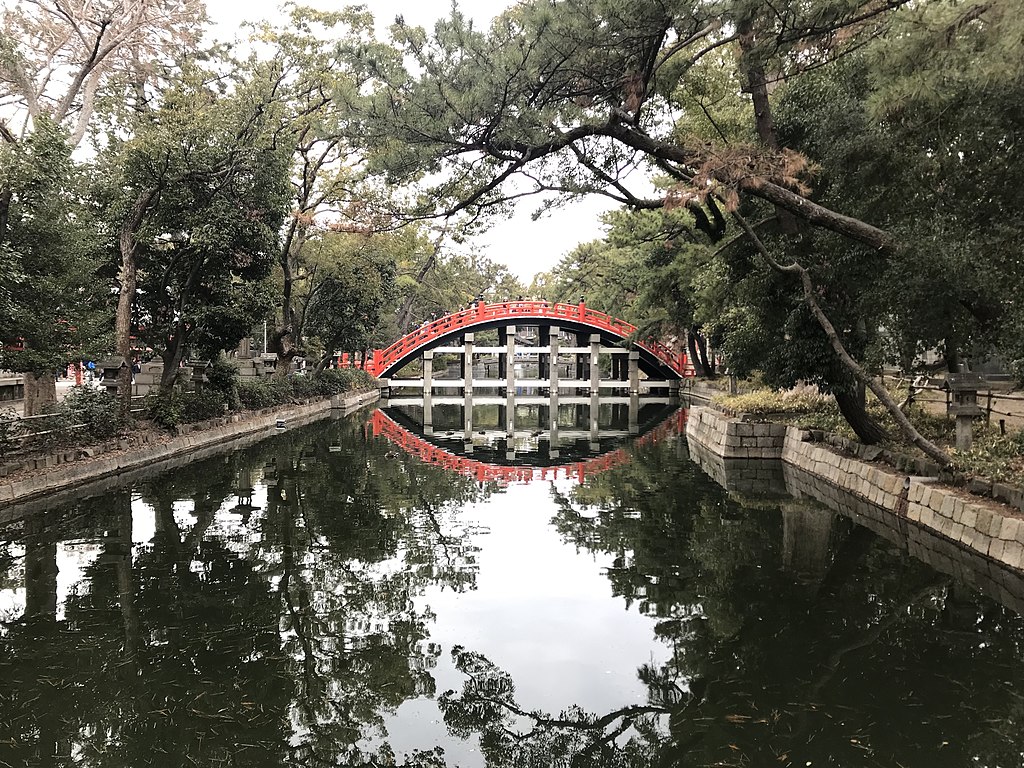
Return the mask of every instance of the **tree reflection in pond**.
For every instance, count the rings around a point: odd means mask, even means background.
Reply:
[[[343,765],[472,766],[699,766],[780,765],[904,766],[1021,765],[1024,621],[844,519],[828,517],[810,540],[822,542],[821,569],[797,572],[787,547],[793,524],[817,525],[824,513],[805,500],[730,498],[691,465],[677,440],[634,445],[633,460],[584,481],[502,489],[424,465],[367,434],[360,419],[342,419],[275,436],[246,450],[191,465],[5,526],[0,587],[0,766],[328,766]],[[577,678],[599,672],[574,656],[593,648],[592,624],[563,632],[593,602],[562,603],[586,576],[588,599],[603,599],[606,640],[620,665],[607,680],[633,680],[633,692],[605,685],[600,700]],[[512,638],[499,615],[532,610],[539,626]],[[572,576],[542,562],[556,547],[583,564]],[[411,719],[430,711],[407,707],[427,701],[442,722],[428,737]],[[508,532],[510,524],[530,532],[514,542],[480,535],[483,525]],[[501,551],[508,581],[496,582],[492,553]],[[541,591],[529,606],[521,605],[524,581]],[[614,631],[628,620],[644,637]],[[495,626],[465,631],[478,618]]]
[[[820,581],[809,584],[786,570],[782,561],[779,500],[743,509],[689,467],[680,467],[671,444],[640,447],[631,464],[589,480],[566,495],[552,491],[559,510],[553,521],[564,537],[584,548],[611,554],[616,560],[608,575],[615,592],[658,619],[657,636],[673,650],[668,664],[638,670],[650,690],[649,701],[668,706],[670,734],[659,744],[661,757],[696,765],[1020,765],[1024,742],[1017,729],[1024,711],[1022,660],[1024,623],[1018,615],[965,589],[848,521],[837,520],[829,543],[828,570]]]
[[[12,571],[26,570],[26,615],[5,624],[0,649],[0,765],[329,765],[391,760],[386,746],[369,754],[361,743],[382,726],[382,716],[408,697],[434,694],[430,669],[438,650],[429,643],[426,627],[432,616],[414,608],[413,597],[428,584],[443,583],[453,591],[473,588],[475,553],[454,515],[464,502],[484,498],[494,490],[388,454],[388,445],[365,439],[360,421],[342,420],[279,436],[250,450],[167,473],[142,485],[138,502],[153,511],[154,536],[145,545],[132,547],[133,502],[127,491],[78,503],[75,507],[9,527],[6,538],[25,553],[12,561]],[[98,552],[56,616],[57,542],[88,541]],[[265,471],[269,480],[264,510],[244,509],[249,525],[239,525],[233,502],[240,478]],[[409,764],[437,762],[430,749]]]

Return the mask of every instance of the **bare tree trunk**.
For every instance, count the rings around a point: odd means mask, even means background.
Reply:
[[[947,338],[945,346],[946,348],[944,358],[945,366],[948,373],[959,373],[961,369],[961,360],[958,346],[955,340]]]
[[[713,380],[716,376],[716,369],[713,357],[708,355],[706,338],[697,331],[696,338],[696,348],[707,377]]]
[[[119,237],[120,263],[120,282],[117,309],[115,319],[115,348],[121,362],[118,374],[117,397],[118,414],[123,419],[130,413],[132,392],[131,325],[132,306],[135,298],[137,278],[137,264],[135,256],[137,244],[136,235],[148,209],[157,195],[158,189],[154,187],[140,193],[122,224]]]
[[[182,330],[179,326],[172,341],[161,355],[163,363],[163,369],[161,374],[160,389],[161,394],[169,394],[177,379],[185,348],[184,340],[181,336]]]
[[[695,375],[700,378],[707,378],[708,372],[701,357],[698,353],[697,344],[697,333],[694,326],[687,331],[687,346],[691,362],[694,368]]]
[[[33,416],[44,412],[56,404],[57,400],[56,396],[55,377],[53,373],[46,373],[42,375],[37,375],[33,373],[24,373],[24,389],[25,395],[23,412],[25,416]]]
[[[879,443],[887,437],[886,433],[879,423],[874,420],[867,411],[862,388],[858,386],[857,391],[841,390],[835,392],[833,396],[844,418],[854,431],[860,441],[869,445]]]
[[[295,278],[295,261],[305,242],[305,226],[300,224],[298,219],[293,219],[288,229],[282,249],[280,263],[282,270],[282,289],[281,324],[275,331],[271,338],[271,351],[277,355],[274,377],[283,378],[290,372],[292,361],[298,352],[293,340],[294,324],[293,293]]]

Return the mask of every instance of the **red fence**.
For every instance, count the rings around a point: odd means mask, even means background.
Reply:
[[[459,331],[468,331],[477,326],[501,320],[529,320],[564,321],[582,325],[623,338],[632,334],[638,329],[634,325],[601,312],[587,308],[583,302],[576,304],[551,303],[544,301],[516,301],[491,303],[480,302],[468,308],[427,323],[411,332],[383,350],[375,350],[369,353],[362,367],[374,375],[380,375],[398,362],[439,339]],[[692,375],[692,369],[688,366],[685,354],[678,354],[665,344],[653,340],[635,343],[681,377]],[[345,354],[341,363],[343,368],[356,363]]]

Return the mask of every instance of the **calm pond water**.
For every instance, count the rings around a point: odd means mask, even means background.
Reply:
[[[0,548],[0,766],[499,766],[1018,766],[1024,764],[1024,621],[1005,604],[1012,577],[986,597],[957,579],[986,564],[947,558],[937,571],[886,539],[805,499],[797,507],[776,495],[728,494],[691,461],[674,414],[658,429],[643,411],[644,436],[589,439],[574,434],[569,413],[561,455],[535,461],[522,443],[513,458],[483,436],[471,455],[415,429],[410,414],[358,415],[288,431],[227,455],[193,463],[3,526]],[[484,458],[519,468],[519,476],[486,471]],[[812,539],[823,557],[793,556]]]

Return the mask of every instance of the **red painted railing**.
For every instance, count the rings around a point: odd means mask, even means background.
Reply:
[[[534,480],[575,479],[582,483],[587,475],[592,476],[624,464],[630,460],[630,453],[622,448],[582,461],[562,465],[545,467],[495,465],[451,453],[404,428],[379,409],[373,412],[370,425],[374,437],[383,436],[407,453],[418,458],[425,463],[435,465],[484,482],[498,482],[504,484]],[[687,409],[679,409],[669,418],[634,441],[632,445],[643,445],[684,431],[688,413]]]
[[[492,303],[480,302],[468,308],[445,316],[419,327],[383,350],[375,350],[368,354],[364,367],[371,374],[380,375],[396,363],[425,346],[457,331],[467,331],[476,326],[498,320],[528,320],[569,321],[624,338],[638,330],[634,325],[601,312],[590,309],[582,302],[578,304],[551,303],[544,301],[514,301]],[[635,343],[680,376],[692,376],[692,369],[688,366],[685,354],[678,354],[665,344],[652,340]],[[348,365],[347,354],[341,365]]]

